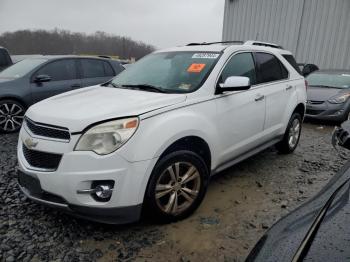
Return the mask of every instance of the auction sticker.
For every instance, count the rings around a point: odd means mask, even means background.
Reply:
[[[192,63],[194,64],[191,64],[187,70],[187,72],[192,73],[199,73],[205,68],[206,64]]]
[[[192,58],[197,59],[215,59],[219,57],[219,54],[215,53],[195,53],[192,57]]]

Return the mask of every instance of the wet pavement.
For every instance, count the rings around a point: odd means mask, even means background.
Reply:
[[[133,225],[109,226],[77,219],[31,202],[19,190],[16,184],[16,151],[17,135],[0,135],[0,261],[176,261],[243,261],[258,239],[279,219],[317,193],[340,168],[345,162],[337,154],[331,145],[330,140],[333,127],[310,124],[304,124],[300,144],[293,155],[280,155],[273,147],[223,172],[212,178],[207,194],[200,208],[188,219],[168,225],[159,225],[146,220]]]

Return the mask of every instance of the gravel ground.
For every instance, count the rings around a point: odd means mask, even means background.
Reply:
[[[280,155],[272,148],[265,151],[223,172],[212,179],[207,195],[198,211],[188,219],[170,225],[158,225],[143,221],[134,225],[116,226],[108,226],[77,219],[31,202],[20,192],[16,184],[16,151],[17,135],[0,135],[0,261],[176,261],[242,261],[263,233],[281,217],[286,214],[318,192],[344,163],[331,147],[330,140],[333,127],[305,124],[302,134],[300,145],[293,155]]]

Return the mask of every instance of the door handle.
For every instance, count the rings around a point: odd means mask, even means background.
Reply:
[[[74,84],[70,86],[73,88],[80,88],[82,86],[79,84]]]
[[[294,87],[290,85],[288,86],[287,86],[286,90],[288,91],[289,90],[293,88]]]
[[[255,101],[260,101],[264,99],[266,97],[264,95],[258,94],[255,99]]]

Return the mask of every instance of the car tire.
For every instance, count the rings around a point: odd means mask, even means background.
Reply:
[[[200,156],[193,152],[186,150],[181,150],[169,154],[163,157],[159,160],[154,168],[147,188],[145,197],[144,214],[147,217],[162,223],[168,223],[180,220],[189,216],[198,208],[204,197],[207,189],[209,178],[209,174],[208,167]]]
[[[302,118],[300,114],[298,113],[293,113],[293,114],[290,119],[286,130],[282,140],[276,146],[277,150],[281,153],[284,154],[288,154],[294,152],[299,142],[301,133],[302,125]]]
[[[5,134],[18,132],[20,130],[23,120],[25,112],[25,107],[20,103],[14,100],[4,100],[0,101],[0,133],[5,133]]]

